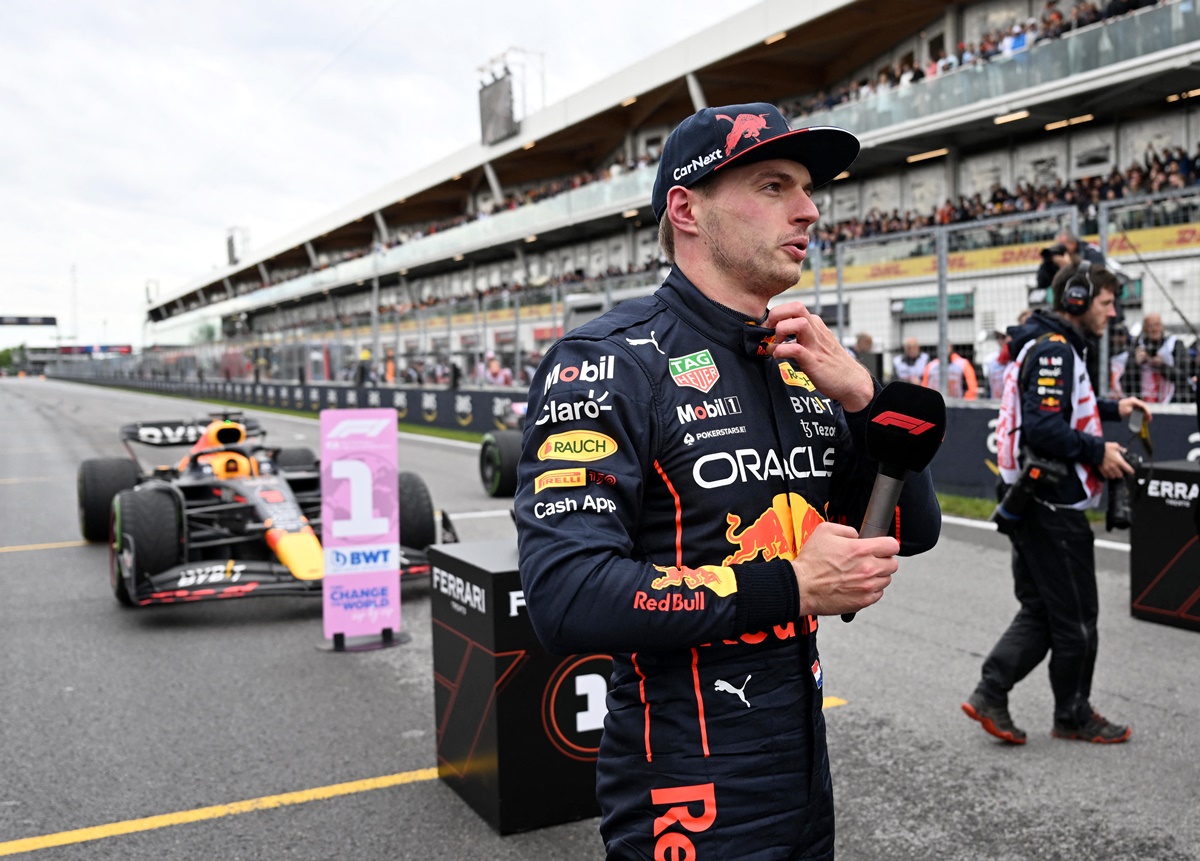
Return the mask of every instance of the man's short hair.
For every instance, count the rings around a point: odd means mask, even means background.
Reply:
[[[1092,300],[1103,290],[1107,290],[1117,297],[1120,292],[1120,282],[1114,274],[1101,266],[1095,265],[1089,265],[1083,276],[1090,284]],[[1051,289],[1053,298],[1052,307],[1057,312],[1066,312],[1063,300],[1064,294],[1067,286],[1076,276],[1081,266],[1070,264],[1061,268],[1055,275],[1051,284]]]

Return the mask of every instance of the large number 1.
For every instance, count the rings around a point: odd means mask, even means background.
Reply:
[[[603,729],[603,723],[607,710],[605,699],[607,694],[607,683],[603,676],[596,674],[588,674],[575,677],[575,693],[586,698],[586,709],[576,714],[576,731],[581,733]]]
[[[337,537],[353,537],[382,535],[388,533],[389,521],[387,517],[372,517],[373,507],[373,480],[370,470],[366,464],[359,460],[345,459],[336,461],[332,464],[331,473],[333,478],[347,480],[350,484],[350,518],[341,520],[335,520],[332,525],[333,535]]]

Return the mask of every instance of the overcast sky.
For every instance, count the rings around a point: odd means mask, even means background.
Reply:
[[[164,297],[225,261],[225,236],[231,225],[248,229],[251,247],[267,243],[478,138],[478,67],[512,47],[544,55],[546,105],[755,4],[755,0],[611,0],[603,5],[544,0],[414,2],[410,0],[112,0],[0,0],[0,315],[57,315],[59,336],[68,343],[140,343],[147,281],[155,281]],[[54,329],[0,327],[0,346],[53,344]],[[533,108],[542,100],[535,66],[526,91]]]

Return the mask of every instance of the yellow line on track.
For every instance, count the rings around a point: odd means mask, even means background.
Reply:
[[[0,546],[0,553],[8,553],[58,549],[83,546],[87,545],[89,542],[81,540],[71,541],[36,544],[24,545]]]
[[[846,705],[848,701],[845,700],[838,697],[826,696],[823,700],[823,709],[827,709]]]
[[[417,770],[232,803],[154,816],[0,843],[0,857],[60,846],[90,842],[111,837],[288,806],[434,779],[438,773],[436,766]]]
[[[50,482],[53,481],[74,481],[77,476],[39,476],[35,477],[9,478],[0,478],[0,485],[12,485],[24,483]]]

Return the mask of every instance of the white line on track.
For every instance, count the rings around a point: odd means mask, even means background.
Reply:
[[[957,517],[949,515],[942,515],[942,522],[953,525],[992,531],[996,530],[996,524],[991,522]],[[1095,539],[1095,547],[1122,552],[1129,552],[1131,547],[1128,543],[1112,541],[1104,539]]]

